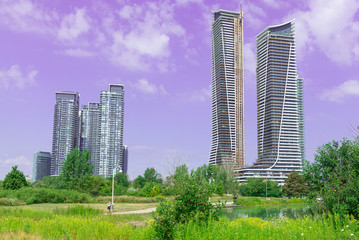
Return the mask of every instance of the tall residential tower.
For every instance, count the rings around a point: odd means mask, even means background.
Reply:
[[[80,150],[88,149],[91,155],[90,161],[94,166],[93,170],[93,174],[98,175],[99,170],[98,151],[99,118],[100,114],[100,103],[90,103],[87,105],[83,105],[81,110],[80,125]]]
[[[68,153],[69,153],[77,146],[78,140],[79,100],[79,94],[76,92],[56,92],[56,102],[54,112],[53,137],[52,145],[51,168],[51,175],[57,175],[61,174],[61,169],[66,158]]]
[[[123,135],[124,113],[124,84],[110,84],[108,91],[102,91],[100,97],[100,112],[99,135],[98,155],[99,159],[98,170],[98,174],[107,177],[112,176],[112,172],[116,167],[116,172],[119,172],[120,168],[123,169]]]
[[[235,12],[220,10],[213,13],[212,32],[212,127],[212,142],[209,161],[212,164],[231,165],[235,167],[243,167],[245,163],[244,152],[244,95],[243,62],[243,16],[242,12]]]
[[[257,130],[258,158],[253,167],[237,171],[239,175],[239,180],[242,181],[249,177],[260,177],[273,179],[282,184],[291,171],[302,171],[302,163],[304,159],[304,121],[303,98],[303,79],[298,77],[296,61],[296,52],[295,41],[294,22],[291,21],[280,25],[268,27],[257,36],[257,67],[256,71],[257,77]]]

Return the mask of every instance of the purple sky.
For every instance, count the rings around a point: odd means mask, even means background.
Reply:
[[[51,151],[55,91],[76,91],[80,93],[80,103],[99,102],[100,90],[106,90],[109,83],[125,83],[125,109],[124,142],[129,148],[129,174],[131,178],[143,173],[147,167],[155,167],[164,175],[168,174],[168,166],[178,162],[186,163],[193,168],[208,162],[211,139],[211,105],[210,101],[211,63],[211,12],[220,9],[239,11],[241,2],[244,10],[245,88],[245,120],[246,162],[249,166],[257,157],[256,130],[255,36],[269,25],[274,25],[296,18],[297,63],[299,74],[304,80],[306,158],[312,162],[317,147],[332,140],[339,140],[345,137],[352,138],[353,132],[352,127],[359,125],[359,112],[356,107],[359,97],[359,0],[304,0],[300,1],[248,0],[209,1],[203,0],[153,1],[119,1],[57,0],[0,0],[0,179],[4,178],[15,163],[26,174],[32,175],[32,158],[35,151]]]

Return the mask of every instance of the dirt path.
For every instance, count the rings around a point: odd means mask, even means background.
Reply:
[[[116,215],[130,214],[134,214],[149,213],[154,212],[156,209],[156,207],[152,207],[154,208],[150,208],[139,210],[130,211],[124,212],[115,212],[111,214],[118,214]],[[227,202],[226,205],[228,207],[232,206],[235,204],[232,202]]]

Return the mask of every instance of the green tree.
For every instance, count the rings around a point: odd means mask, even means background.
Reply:
[[[160,175],[154,168],[147,168],[144,173],[144,179],[146,183],[148,182],[152,182],[160,184],[162,184],[163,180],[162,179],[161,173]]]
[[[116,196],[121,195],[127,194],[126,193],[128,188],[130,184],[127,174],[121,173],[117,173],[116,175],[115,173],[114,182],[115,184],[114,193]]]
[[[112,194],[112,184],[111,180],[107,179],[102,176],[98,175],[92,175],[87,178],[85,189],[86,191],[87,192],[93,195],[97,196],[99,195],[104,196],[108,196]]]
[[[346,214],[352,214],[355,218],[359,218],[359,149],[358,142],[344,139],[340,142],[334,141],[318,148],[317,153],[312,164],[307,164],[304,169],[304,175],[309,184],[310,190],[314,193],[310,196],[313,197],[320,196],[323,200],[319,206],[332,213],[337,213],[342,216]]]
[[[87,149],[81,152],[78,148],[76,148],[68,154],[63,166],[61,176],[65,183],[67,188],[79,190],[84,191],[86,186],[86,182],[92,174],[93,165],[89,161],[91,155]]]
[[[19,189],[23,187],[28,185],[26,179],[24,175],[21,171],[17,169],[19,167],[16,165],[14,166],[13,166],[11,171],[7,174],[3,182],[3,188],[6,189],[14,190]]]
[[[285,179],[283,189],[282,187],[282,192],[288,196],[291,197],[299,197],[306,196],[306,195],[308,192],[308,188],[306,184],[305,180],[303,176],[299,174],[299,172],[294,171],[289,174],[288,178]]]
[[[180,186],[177,190],[174,201],[161,202],[154,214],[154,228],[159,239],[172,239],[175,226],[178,224],[183,224],[195,219],[200,222],[206,222],[211,219],[218,220],[219,212],[223,206],[223,203],[215,206],[208,201],[213,192],[212,186],[206,181],[198,182],[193,171],[190,175],[182,178],[176,183]]]
[[[143,176],[142,175],[138,175],[138,177],[134,180],[133,184],[134,188],[138,188],[139,189],[143,188],[146,183],[146,182]]]
[[[281,196],[281,188],[278,184],[277,181],[274,181],[267,179],[267,183],[265,182],[263,178],[248,178],[245,184],[242,184],[239,189],[242,196],[264,197],[266,197],[266,188],[267,190],[267,196],[270,197],[277,197]]]

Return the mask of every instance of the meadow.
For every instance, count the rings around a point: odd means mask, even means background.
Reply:
[[[105,210],[95,208],[91,205],[74,204],[70,205],[54,204],[43,207],[44,203],[34,205],[24,206],[0,207],[0,239],[7,239],[155,239],[152,214],[105,215]],[[257,218],[243,218],[232,221],[222,218],[218,221],[211,221],[205,224],[192,221],[187,224],[176,225],[173,239],[359,239],[359,223],[353,218],[348,216],[342,219],[337,216],[327,216],[307,217],[296,219],[279,218],[268,221]]]

